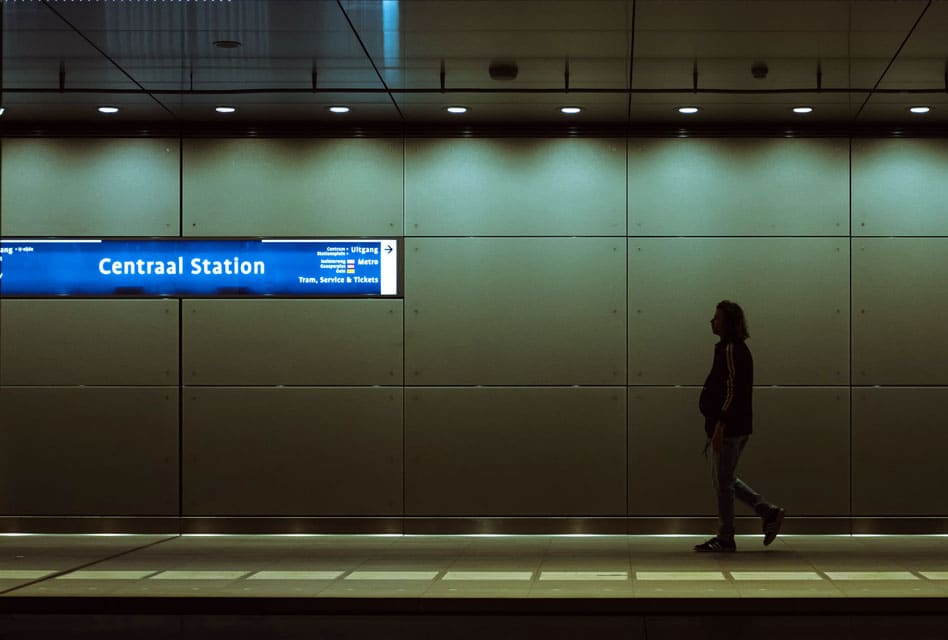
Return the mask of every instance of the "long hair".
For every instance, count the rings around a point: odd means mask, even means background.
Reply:
[[[746,320],[742,309],[737,303],[727,300],[723,300],[717,304],[717,309],[721,310],[723,318],[723,333],[722,338],[727,341],[744,340],[749,337]]]

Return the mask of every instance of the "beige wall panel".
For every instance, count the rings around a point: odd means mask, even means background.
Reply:
[[[3,235],[38,236],[158,236],[179,235],[179,144],[177,140],[160,138],[94,139],[7,138],[2,140],[2,223],[0,231]]]
[[[849,384],[849,239],[821,238],[650,238],[630,240],[629,267],[629,359],[630,383],[646,385],[703,384],[711,363],[716,336],[711,333],[710,320],[720,299],[729,299],[740,303],[747,315],[751,339],[747,342],[755,358],[755,384],[806,385]]]
[[[625,384],[625,239],[591,238],[466,238],[462,239],[411,239],[406,242],[406,377],[408,384],[465,385]]]
[[[689,387],[633,387],[628,389],[628,511],[631,516],[708,516],[715,514],[715,503],[710,484],[709,462],[702,455],[705,438],[702,418],[698,410],[699,388]]]
[[[849,388],[754,388],[754,431],[738,467],[738,475],[766,499],[785,507],[793,516],[849,516]],[[629,511],[631,516],[699,516],[716,515],[716,503],[711,485],[710,462],[701,453],[705,440],[702,418],[697,408],[700,388],[633,388],[629,390]],[[738,516],[754,514],[739,504],[736,510]]]
[[[945,489],[948,484],[948,467],[945,463],[945,452],[948,448],[948,431],[945,427],[945,408],[948,404],[948,388],[854,388],[853,393],[853,510],[855,516],[948,516],[948,500]]]
[[[178,508],[178,388],[114,388],[1,388],[0,395],[3,417],[0,429],[0,514],[11,515],[175,516]]]
[[[592,139],[558,138],[554,139],[459,139],[446,140],[414,139],[406,140],[406,235],[625,235],[625,141],[621,139]]]
[[[645,139],[631,138],[629,144],[629,235],[719,236],[724,235],[849,235],[849,158],[848,139],[762,139],[758,138],[736,139],[707,138]]]
[[[178,300],[48,300],[10,299],[0,303],[0,385],[178,385]]]
[[[625,388],[474,388],[434,389],[406,389],[406,516],[617,516],[625,513]]]
[[[385,516],[402,514],[402,392],[400,388],[339,389],[263,388],[184,388],[184,514],[193,516],[214,515],[253,516]]]
[[[403,304],[401,300],[383,299],[294,300],[290,299],[228,300],[183,300],[183,374],[186,385],[389,385],[402,383],[402,346]]]
[[[858,238],[853,240],[852,293],[853,315],[853,375],[855,384],[892,385],[948,385],[948,324],[944,321],[948,313],[948,238]]]
[[[184,141],[183,215],[185,235],[267,236],[402,235],[403,152],[401,139],[195,139]]]
[[[948,179],[948,139],[869,139],[855,138],[853,142],[852,177],[853,235],[948,235]]]
[[[754,432],[740,461],[739,476],[769,501],[783,506],[791,516],[849,516],[850,491],[850,387],[821,388],[811,387],[771,387],[754,389]]]

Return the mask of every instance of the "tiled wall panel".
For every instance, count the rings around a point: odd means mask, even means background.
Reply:
[[[316,236],[405,235],[405,300],[0,300],[0,513],[16,515],[178,515],[178,432],[183,433],[184,516],[701,516],[715,512],[696,401],[716,342],[708,324],[717,300],[737,299],[748,313],[756,370],[755,433],[740,465],[741,475],[794,516],[946,516],[940,416],[948,375],[946,222],[948,147],[941,139],[664,139],[188,139],[181,154],[175,139],[36,139],[3,139],[0,232],[6,235],[103,236]]]
[[[785,507],[790,514],[797,516],[826,516],[846,514],[849,508],[849,388],[758,388],[754,389],[754,431],[738,465],[738,475],[766,499]],[[711,483],[710,462],[702,453],[705,442],[704,421],[698,410],[699,387],[634,387],[629,390],[629,514],[635,516],[678,516],[715,515],[716,503]],[[754,514],[738,505],[737,516]]]
[[[567,138],[545,139],[514,138],[510,139],[410,139],[406,141],[406,234],[411,236],[608,235],[625,235],[625,181],[626,147],[623,139],[587,139]]]
[[[344,299],[332,300],[277,299],[234,300],[183,300],[183,373],[185,384],[200,385],[389,385],[402,383],[402,300],[375,300]]]
[[[0,430],[0,514],[21,515],[171,516],[178,514],[178,387],[70,388],[52,387],[13,388],[0,388],[2,423]]]
[[[403,141],[395,139],[191,139],[185,141],[183,159],[183,234],[198,236],[319,236],[402,235]]]
[[[945,407],[948,403],[948,389],[944,388],[854,388],[853,393],[853,514],[859,516],[945,516],[948,510],[945,488],[948,484],[948,467],[944,462],[944,453],[948,448],[948,431],[944,426]]]
[[[714,499],[710,486],[709,462],[702,453],[706,439],[703,428],[703,420],[698,410],[699,387],[631,387],[628,394],[628,513],[634,516],[709,516],[715,513]]]
[[[629,235],[691,236],[788,235],[848,235],[849,163],[848,138],[809,139],[747,138],[683,138],[661,139],[631,138],[629,153]]]
[[[740,475],[766,499],[785,507],[789,514],[799,516],[837,516],[848,513],[850,493],[850,390],[848,386],[830,388],[808,387],[763,387],[754,390],[754,433],[740,462]]]
[[[178,385],[178,300],[47,300],[11,299],[0,302],[0,385]]]
[[[2,142],[0,217],[0,234],[14,236],[174,236],[179,233],[179,142],[175,139],[153,138],[68,138],[5,138]]]
[[[604,516],[625,515],[625,388],[611,388],[415,388],[406,390],[406,514],[412,516]]]
[[[751,337],[748,342],[755,359],[755,384],[806,385],[832,385],[849,383],[849,243],[847,239],[826,238],[632,238],[629,243],[629,365],[631,385],[702,385],[717,341],[709,326],[717,303],[725,298],[739,302],[746,313]]]
[[[500,385],[625,384],[625,280],[625,240],[604,238],[465,238],[461,239],[410,239],[406,244],[406,383],[413,385]]]
[[[183,446],[184,514],[194,516],[385,516],[402,514],[402,388],[184,388]]]
[[[852,338],[853,342],[853,378],[857,385],[948,385],[948,324],[944,321],[948,313],[948,238],[858,238],[853,240],[852,288],[853,302]]]
[[[854,138],[852,144],[852,211],[854,235],[872,235],[921,236],[948,235],[948,182],[945,178],[948,173],[948,141],[942,138],[928,139],[880,139]]]

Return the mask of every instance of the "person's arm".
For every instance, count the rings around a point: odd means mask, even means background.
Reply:
[[[715,453],[719,453],[723,442],[724,434],[724,424],[720,419],[716,422],[714,431],[712,435],[711,442],[712,449]]]
[[[719,451],[726,429],[726,425],[729,412],[734,400],[735,390],[738,376],[737,367],[734,356],[734,344],[730,341],[725,347],[724,357],[726,369],[725,395],[712,438],[712,447],[715,452]]]

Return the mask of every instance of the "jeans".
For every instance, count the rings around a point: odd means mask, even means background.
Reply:
[[[766,516],[772,507],[757,493],[752,488],[736,477],[736,468],[741,454],[750,436],[724,437],[719,453],[712,451],[712,482],[717,498],[719,523],[718,538],[730,540],[734,538],[734,502],[735,496],[754,510],[761,517]]]

